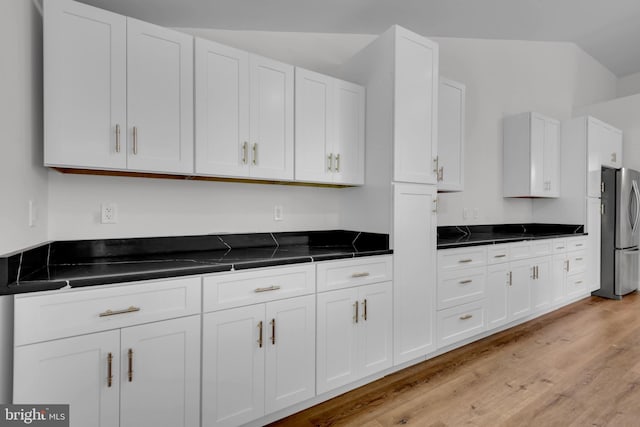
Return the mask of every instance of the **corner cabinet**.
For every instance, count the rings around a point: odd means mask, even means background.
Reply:
[[[293,180],[294,96],[294,70],[292,66],[210,41],[195,39],[195,54],[196,174],[244,178]]]
[[[536,113],[529,112],[507,117],[503,120],[503,185],[504,197],[545,197],[556,198],[560,196],[560,122]]]
[[[466,86],[460,83],[440,77],[439,95],[438,130],[438,165],[437,169],[438,191],[464,191],[464,159]]]
[[[360,185],[364,184],[364,137],[365,91],[364,87],[328,76],[300,68],[296,68],[295,101],[295,181],[339,184]]]
[[[86,168],[173,173],[193,173],[193,37],[69,0],[52,0],[44,3],[44,67],[45,165],[57,167]]]
[[[16,310],[14,364],[14,403],[45,402],[71,404],[71,427],[149,427],[163,425],[182,427],[199,427],[200,387],[200,280],[195,278],[159,282],[121,285],[99,289],[83,289],[43,295],[35,294],[20,296],[15,303]],[[61,313],[75,313],[64,318]]]
[[[395,58],[393,79],[394,83],[393,101],[394,105],[393,134],[394,138],[393,151],[394,166],[393,173],[393,181],[424,184],[437,184],[438,122],[439,48],[436,43],[396,25],[392,31],[394,31],[394,50]]]

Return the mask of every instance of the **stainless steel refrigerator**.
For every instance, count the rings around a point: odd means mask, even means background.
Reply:
[[[640,172],[626,168],[616,169],[602,168],[602,194],[601,201],[602,205],[601,228],[601,289],[592,293],[594,295],[621,300],[622,296],[637,290],[640,284],[640,188]]]

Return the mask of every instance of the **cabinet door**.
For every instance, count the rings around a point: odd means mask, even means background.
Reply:
[[[359,315],[360,315],[358,336],[359,344],[359,377],[364,377],[375,373],[392,366],[392,356],[393,352],[392,341],[392,289],[391,282],[365,286],[359,288],[358,300],[360,304]]]
[[[394,184],[394,211],[392,238],[394,253],[394,363],[399,364],[426,355],[436,347],[435,332],[436,264],[436,217],[435,212],[436,186],[411,184]]]
[[[365,129],[364,123],[365,111],[365,89],[361,86],[340,80],[335,80],[335,101],[334,114],[335,118],[334,147],[334,182],[340,184],[364,184]]]
[[[266,375],[265,403],[266,413],[271,413],[315,396],[315,295],[310,295],[303,297],[276,301],[266,304],[266,361],[265,365]]]
[[[546,119],[545,122],[543,176],[543,184],[544,194],[547,196],[559,197],[560,193],[560,123],[554,120]]]
[[[394,135],[394,167],[393,180],[400,182],[436,184],[435,161],[437,149],[438,69],[438,45],[421,36],[396,26],[395,54]]]
[[[539,115],[531,113],[530,146],[530,194],[533,196],[541,196],[545,194],[544,162],[545,160],[545,119]]]
[[[249,53],[202,39],[195,39],[195,172],[200,175],[212,175],[238,177],[249,177]]]
[[[317,294],[317,393],[320,394],[354,381],[358,378],[357,337],[357,327],[356,305],[358,294],[356,289],[346,289],[342,290]]]
[[[250,141],[251,161],[250,176],[256,178],[289,180],[293,179],[294,169],[293,170],[294,150],[293,140],[294,134],[293,112],[294,102],[293,92],[294,86],[294,71],[292,66],[255,55],[250,55],[249,61],[250,67]]]
[[[265,379],[264,364],[264,348],[267,344],[267,326],[264,321],[264,304],[250,306],[211,313],[203,315],[202,354],[202,426],[234,426],[246,423],[264,415],[264,383]]]
[[[588,168],[587,187],[588,197],[601,197],[601,169],[606,152],[605,139],[606,141],[606,131],[603,124],[590,116],[587,121],[587,137],[588,159]]]
[[[601,153],[603,166],[606,166],[614,168],[622,168],[622,144],[623,140],[621,131],[612,127],[607,125],[608,126],[604,126],[603,133],[602,149]]]
[[[131,142],[128,149],[128,168],[132,170],[177,173],[194,173],[193,106],[193,37],[188,35],[133,19],[127,17],[127,83],[128,137]]]
[[[126,169],[126,17],[72,1],[45,1],[44,8],[44,148],[44,163],[49,166],[64,166],[107,169]],[[119,140],[117,134],[118,128],[120,132]]]
[[[14,376],[13,403],[31,404],[35,402],[57,404],[70,404],[71,420],[69,424],[73,427],[119,427],[119,365],[120,331],[112,331],[92,334],[17,347],[14,354]],[[112,381],[109,385],[109,365],[111,365]]]
[[[464,166],[464,137],[465,115],[465,95],[466,89],[464,85],[440,77],[439,96],[438,125],[438,170],[437,174],[438,180],[438,189],[445,191],[463,191]]]
[[[533,279],[533,268],[534,266],[530,260],[525,260],[521,261],[513,262],[510,265],[512,276],[509,289],[508,316],[509,321],[515,320],[530,314],[532,310],[531,289],[531,283]]]
[[[200,316],[198,315],[121,329],[121,358],[120,427],[150,427],[162,425],[169,425],[177,427],[197,427],[199,423],[200,395]]]
[[[567,259],[566,254],[558,254],[553,256],[551,268],[551,304],[556,305],[561,304],[564,300],[566,292],[565,288],[567,271]]]
[[[550,306],[552,298],[552,257],[548,256],[548,257],[539,258],[532,260],[535,264],[535,276],[531,283],[532,303],[532,309],[535,311],[541,311],[546,309]]]
[[[587,203],[587,254],[588,261],[587,264],[587,286],[588,290],[593,291],[599,290],[601,286],[601,199],[592,198],[588,198]]]
[[[489,330],[500,326],[508,322],[508,292],[512,282],[512,273],[510,272],[509,263],[488,266],[487,270],[486,307],[487,311],[487,327]]]
[[[331,183],[333,179],[334,157],[335,153],[333,153],[335,108],[334,93],[334,78],[296,67],[295,76],[295,176],[295,180],[327,183]]]

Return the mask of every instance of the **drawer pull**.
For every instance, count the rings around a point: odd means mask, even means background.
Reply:
[[[460,316],[460,320],[467,320],[473,317],[471,314],[466,314],[462,316]]]
[[[112,383],[113,377],[112,368],[113,356],[111,352],[108,355],[107,359],[108,363],[108,372],[107,385],[108,387],[112,387]]]
[[[257,288],[253,291],[256,293],[266,292],[273,291],[281,289],[281,286],[274,285],[274,286],[267,287],[263,288]]]
[[[579,258],[575,258],[576,261],[580,261],[584,259],[581,257]]]
[[[577,247],[581,247],[584,245],[581,243],[577,244],[574,245]]]
[[[503,258],[507,256],[506,254],[502,254],[498,255],[495,255],[494,258]]]
[[[260,321],[257,326],[259,330],[259,338],[258,340],[259,348],[262,348],[263,346],[263,321]]]
[[[473,259],[463,259],[458,261],[460,263],[468,263],[473,261]]]
[[[141,308],[139,307],[131,306],[127,308],[120,310],[106,310],[106,311],[99,314],[99,317],[105,317],[115,315],[137,312],[141,310]]]
[[[360,272],[358,273],[354,273],[350,276],[353,278],[358,278],[371,276],[369,272]]]
[[[134,350],[130,349],[128,351],[128,381],[131,382],[132,382],[133,378],[133,351]]]
[[[562,246],[560,246],[558,247],[555,248],[559,250],[561,249],[564,249],[566,247]]]
[[[467,284],[472,283],[472,280],[470,279],[466,279],[468,280],[463,280],[458,283],[460,284]]]
[[[574,282],[577,284],[581,284],[584,282],[581,280]]]

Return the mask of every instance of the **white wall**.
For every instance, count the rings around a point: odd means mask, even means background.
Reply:
[[[0,157],[0,254],[12,252],[47,240],[47,175],[42,163],[42,81],[41,60],[42,50],[41,19],[32,2],[24,0],[1,0],[0,5],[0,51],[2,55],[0,62],[0,123],[1,132],[0,143],[1,152]],[[0,404],[11,400],[12,298],[0,296]],[[28,200],[35,201],[39,217],[34,228],[28,226]]]
[[[528,199],[506,199],[502,197],[502,118],[507,115],[528,111],[536,111],[561,120],[570,117],[574,106],[589,104],[615,97],[616,77],[603,66],[573,44],[561,43],[443,38],[435,38],[440,45],[440,64],[441,75],[461,82],[467,85],[465,164],[465,191],[458,193],[440,193],[438,225],[478,224],[526,222],[532,221],[532,201]],[[463,208],[479,208],[479,218],[464,220],[462,216]]]
[[[622,77],[620,77],[617,82],[617,97],[623,97],[640,93],[640,73],[636,73]]]
[[[640,93],[616,99],[610,101],[576,109],[575,116],[587,115],[591,115],[616,127],[623,131],[623,149],[622,162],[624,167],[640,170]]]

